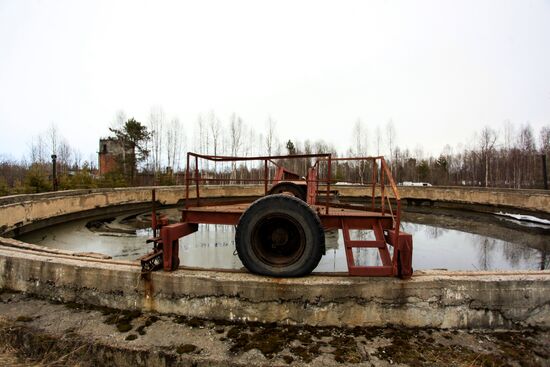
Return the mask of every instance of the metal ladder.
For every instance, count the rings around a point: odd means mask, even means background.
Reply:
[[[392,260],[380,221],[376,220],[371,229],[373,230],[376,240],[351,240],[350,235],[350,229],[345,219],[342,219],[342,230],[344,239],[346,259],[347,261],[349,275],[358,276],[389,276],[394,275],[394,267],[392,263]],[[361,266],[355,265],[352,248],[377,248],[382,262],[382,266]]]

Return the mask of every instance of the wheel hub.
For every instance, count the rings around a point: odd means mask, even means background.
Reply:
[[[283,228],[276,228],[272,233],[271,237],[273,244],[274,247],[287,245],[286,244],[288,243],[289,237],[288,231],[287,231]]]
[[[303,229],[298,222],[290,216],[282,213],[272,215],[262,218],[254,227],[252,238],[252,249],[259,260],[272,266],[284,267],[296,262],[302,255],[305,249],[305,234]]]

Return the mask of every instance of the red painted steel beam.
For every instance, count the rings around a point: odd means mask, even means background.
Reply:
[[[267,160],[280,159],[290,159],[313,158],[324,158],[326,159],[332,155],[330,153],[312,154],[287,155],[269,156],[259,156],[243,157],[221,156],[206,155],[194,153],[189,152],[190,155],[196,157],[213,161],[247,161],[262,160],[269,159]]]
[[[389,216],[381,218],[378,216],[344,216],[340,215],[336,216],[321,214],[320,217],[323,227],[332,229],[337,228],[342,229],[341,222],[344,219],[350,229],[371,229],[378,221],[384,230],[392,228],[393,219]],[[217,210],[208,211],[207,207],[203,207],[199,210],[193,210],[192,207],[181,212],[185,222],[193,223],[233,225],[237,225],[243,211],[228,211],[226,212]]]
[[[367,266],[369,267],[361,266],[352,266],[348,268],[349,275],[356,276],[390,276],[394,275],[393,270],[391,266]]]
[[[308,170],[307,181],[306,180],[307,188],[307,203],[310,205],[315,205],[316,203],[317,189],[317,172],[316,168],[309,168]]]
[[[198,225],[193,223],[175,223],[167,226],[163,226],[160,231],[160,235],[163,246],[163,267],[164,271],[171,271],[176,270],[179,265],[179,238],[180,238],[195,232],[198,230]]]
[[[232,225],[237,225],[240,218],[243,212],[223,212],[193,211],[192,208],[185,211],[184,214],[185,219],[188,223],[203,224],[209,224]]]
[[[383,241],[377,240],[349,240],[346,244],[350,246],[348,247],[359,248],[385,248],[387,244]]]
[[[394,255],[392,260],[392,264],[394,268],[395,274],[406,280],[411,277],[413,272],[412,265],[413,243],[412,235],[405,232],[399,232],[396,238],[395,230],[388,230],[388,235],[385,237],[387,242],[394,247]]]
[[[337,228],[342,228],[341,223],[342,220],[345,220],[350,230],[351,229],[371,229],[379,220],[383,229],[391,229],[393,225],[393,221],[391,217],[384,218],[368,217],[357,217],[333,216],[321,215],[320,217],[323,227],[332,229]]]

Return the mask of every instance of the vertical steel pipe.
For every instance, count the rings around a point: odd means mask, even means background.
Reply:
[[[197,206],[200,206],[200,202],[199,185],[199,177],[198,160],[198,156],[195,156],[195,176],[196,194],[196,200]]]
[[[266,158],[264,161],[264,195],[267,195],[268,189],[268,161]]]
[[[328,162],[328,166],[327,170],[328,170],[327,184],[326,203],[325,202],[326,208],[326,213],[328,216],[329,212],[329,203],[330,191],[331,171],[331,155],[329,155]]]

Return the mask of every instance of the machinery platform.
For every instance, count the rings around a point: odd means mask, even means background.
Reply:
[[[154,209],[152,214],[154,237],[149,241],[154,243],[154,252],[142,258],[142,266],[145,271],[161,267],[166,271],[176,270],[179,265],[179,238],[197,232],[199,224],[233,225],[237,227],[235,242],[237,253],[246,268],[253,273],[282,277],[306,276],[316,267],[325,251],[324,231],[342,229],[349,274],[361,276],[397,276],[408,279],[412,274],[412,235],[400,231],[401,204],[399,194],[391,173],[383,157],[332,158],[331,154],[320,154],[258,157],[240,157],[210,156],[188,152],[185,186],[185,204],[180,222],[174,224],[162,223],[157,226],[157,218]],[[201,200],[201,185],[216,184],[248,184],[254,181],[263,183],[265,195],[253,202],[221,205],[217,203],[208,204]],[[361,173],[361,183],[350,183],[365,188],[365,201],[361,206],[339,203],[337,190],[331,190],[331,184],[336,181],[332,166],[345,161],[360,168],[361,172],[370,172],[368,179]],[[354,261],[354,248],[374,248],[378,250],[382,266],[360,265]],[[257,177],[237,178],[237,167],[252,161],[258,161],[255,167]],[[293,173],[283,166],[297,160],[301,160],[306,163],[315,160],[304,175]],[[351,240],[350,230],[372,231],[375,240]],[[231,173],[227,174],[223,167],[224,162],[231,165]],[[201,170],[199,163],[202,160],[207,162]],[[216,170],[220,165],[222,173],[218,174]],[[193,184],[194,197],[190,196]],[[394,247],[393,252],[389,252],[389,246]],[[194,171],[190,168],[194,160]],[[269,165],[276,165],[272,171]],[[393,195],[390,201],[390,191]]]

